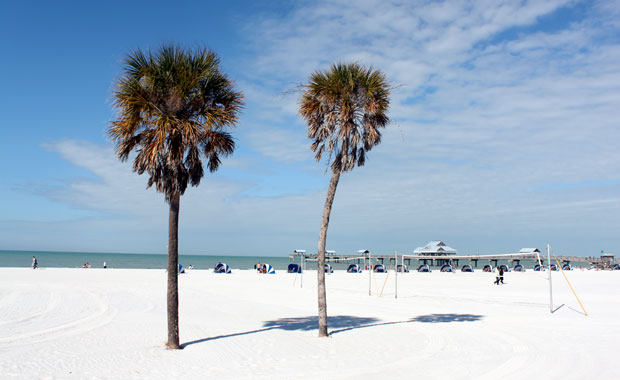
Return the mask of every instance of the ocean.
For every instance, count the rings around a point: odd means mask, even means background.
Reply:
[[[30,267],[32,260],[32,256],[36,256],[40,268],[78,268],[88,262],[93,268],[102,268],[105,260],[108,268],[143,269],[165,269],[167,265],[167,254],[135,254],[113,253],[65,252],[39,251],[22,251],[0,250],[0,267]],[[196,269],[213,269],[218,262],[226,263],[233,269],[253,269],[254,265],[259,262],[270,264],[277,270],[286,270],[290,263],[299,263],[299,258],[293,260],[286,256],[218,256],[196,255],[179,255],[179,263],[185,267],[191,265]],[[330,263],[335,270],[345,270],[351,262],[363,265],[363,260],[358,262],[354,261],[335,263]],[[584,261],[570,263],[573,268],[589,267],[589,263]],[[533,260],[524,260],[520,263],[527,269],[532,269],[535,263]],[[416,270],[419,264],[417,260],[413,259],[408,262],[409,270]],[[480,270],[489,261],[485,260],[479,260],[476,269]],[[305,264],[308,269],[316,269],[316,263],[310,261]],[[499,260],[498,265],[504,264],[511,266],[510,260]],[[465,264],[472,264],[467,260],[459,260],[459,268]],[[386,269],[390,263],[386,261]],[[436,265],[433,270],[440,269]]]
[[[66,252],[38,251],[22,251],[0,250],[0,267],[31,267],[32,256],[36,257],[40,268],[78,268],[88,262],[92,268],[102,268],[105,260],[108,268],[145,269],[165,269],[167,265],[167,254],[136,254],[114,253]],[[287,257],[229,256],[184,255],[179,255],[179,263],[186,267],[190,265],[197,269],[205,269],[214,268],[218,262],[227,263],[232,269],[252,269],[257,262],[267,263],[280,270],[286,269],[292,261]]]

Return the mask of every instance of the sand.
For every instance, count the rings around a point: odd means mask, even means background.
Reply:
[[[166,274],[163,270],[43,269],[0,268],[0,379],[357,379],[361,378],[480,379],[551,379],[618,378],[620,322],[620,271],[572,271],[567,274],[590,316],[585,316],[560,273],[553,273],[555,313],[549,312],[549,288],[543,272],[507,273],[505,285],[495,286],[489,273],[411,273],[398,275],[398,299],[394,298],[394,273],[389,274],[382,297],[378,297],[387,274],[376,274],[372,284],[373,296],[368,296],[368,273],[350,274],[339,271],[327,277],[330,338],[318,338],[316,323],[316,271],[306,271],[300,288],[301,277],[281,271],[274,275],[260,275],[248,270],[235,270],[230,276],[198,270],[180,276],[180,332],[184,350],[166,350]]]

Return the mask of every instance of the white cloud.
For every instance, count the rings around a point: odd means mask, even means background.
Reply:
[[[492,224],[505,226],[504,235],[509,234],[513,225],[528,226],[531,234],[556,226],[579,226],[592,233],[594,229],[605,229],[603,220],[609,221],[608,210],[618,208],[619,199],[615,185],[594,186],[585,191],[560,187],[552,192],[529,191],[532,187],[547,183],[572,183],[618,179],[615,169],[620,166],[620,153],[611,142],[620,138],[617,107],[620,102],[620,76],[617,64],[620,47],[612,32],[598,29],[596,18],[607,17],[593,9],[586,19],[546,31],[529,32],[527,28],[561,7],[574,5],[569,1],[545,2],[510,1],[425,3],[377,2],[320,2],[297,9],[285,19],[265,21],[251,37],[262,54],[256,65],[261,77],[280,77],[285,82],[303,82],[311,72],[338,60],[356,60],[381,68],[396,85],[390,115],[398,123],[385,130],[383,144],[371,152],[369,165],[343,177],[331,223],[337,226],[339,217],[347,220],[347,233],[355,225],[370,227],[369,219],[381,221],[380,226],[408,226],[411,230],[428,229],[438,234],[489,228]],[[575,243],[565,230],[567,246]]]
[[[394,124],[385,130],[382,144],[369,153],[367,165],[342,176],[330,223],[327,246],[345,253],[365,247],[378,251],[408,251],[432,239],[444,239],[452,246],[471,252],[508,251],[531,245],[543,246],[550,241],[569,254],[588,254],[594,240],[609,250],[620,250],[620,242],[615,233],[620,217],[618,128],[620,95],[618,24],[608,15],[618,7],[608,2],[597,3],[581,20],[547,30],[535,27],[537,22],[560,8],[573,6],[571,1],[384,2],[307,2],[285,15],[268,15],[247,28],[247,45],[254,49],[240,64],[245,75],[239,83],[246,94],[247,108],[236,135],[239,150],[251,148],[257,156],[237,155],[215,175],[207,175],[198,189],[189,189],[181,204],[181,248],[198,253],[284,254],[295,248],[314,250],[325,194],[307,181],[299,181],[297,189],[269,197],[252,194],[258,183],[297,182],[284,177],[294,168],[324,185],[323,165],[314,163],[302,120],[297,115],[297,97],[287,91],[304,82],[311,72],[339,60],[357,60],[383,70],[395,85],[391,109]],[[79,180],[54,194],[54,198],[80,207],[118,216],[114,224],[92,221],[81,224],[107,230],[140,252],[140,246],[165,246],[167,211],[161,195],[145,189],[146,179],[131,172],[130,165],[117,163],[111,149],[65,140],[52,148],[68,161],[92,172],[99,180]],[[131,242],[137,232],[144,241],[158,235],[158,243]],[[109,242],[111,249],[124,250]]]

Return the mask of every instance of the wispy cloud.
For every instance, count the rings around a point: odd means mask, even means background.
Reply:
[[[324,198],[324,165],[315,163],[305,136],[305,126],[297,115],[297,95],[289,90],[306,81],[310,73],[337,61],[358,61],[383,70],[394,85],[390,116],[394,123],[385,130],[382,144],[369,153],[367,165],[341,177],[331,220],[327,245],[345,253],[366,247],[378,251],[408,251],[432,239],[445,239],[452,246],[468,252],[510,251],[525,246],[543,246],[549,241],[568,254],[590,254],[593,238],[607,250],[620,249],[620,240],[615,232],[620,219],[619,151],[615,142],[619,140],[620,71],[619,8],[615,2],[533,1],[457,1],[444,2],[356,1],[301,2],[285,14],[264,13],[246,28],[247,55],[238,61],[239,83],[247,98],[247,108],[236,134],[240,152],[215,175],[207,175],[199,189],[190,189],[181,202],[181,248],[194,252],[280,254],[296,248],[314,249]],[[54,199],[120,219],[115,225],[95,222],[127,244],[137,229],[145,241],[165,229],[167,209],[160,194],[145,190],[146,180],[115,159],[111,148],[67,140],[51,145],[64,159],[91,172],[96,179],[79,179],[50,194]],[[165,246],[165,232],[153,246]],[[590,186],[564,186],[570,184],[588,183]]]

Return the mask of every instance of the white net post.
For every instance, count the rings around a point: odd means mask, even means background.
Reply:
[[[368,252],[368,262],[369,260],[368,267],[369,277],[369,281],[368,286],[369,284],[368,293],[370,297],[371,295],[371,286],[372,278],[371,280],[372,272],[372,259],[371,254],[372,253]]]
[[[550,244],[547,245],[548,257],[548,267],[549,275],[548,274],[549,287],[550,303],[549,305],[551,314],[552,312],[553,314],[553,307],[552,288],[551,268],[550,249]]]
[[[398,280],[397,282],[398,274],[398,260],[397,262],[398,256],[397,251],[395,251],[395,299],[397,299],[398,289]],[[404,272],[404,266],[400,266],[403,270]]]

